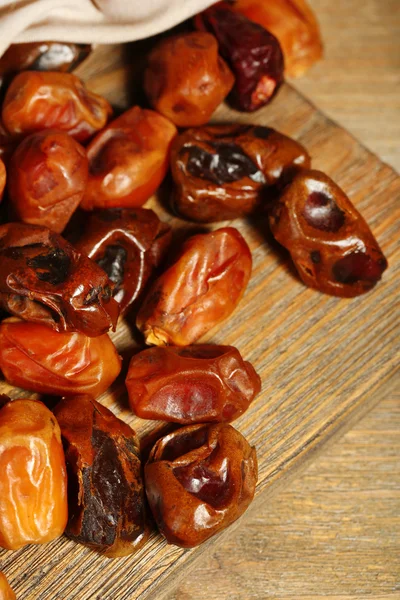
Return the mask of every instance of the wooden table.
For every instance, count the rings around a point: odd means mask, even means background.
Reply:
[[[186,573],[175,593],[168,595],[168,600],[259,600],[269,598],[284,600],[315,600],[328,597],[332,600],[394,600],[400,597],[400,396],[392,379],[380,394],[381,401],[373,411],[315,461],[313,465],[285,491],[244,518],[239,528],[209,555],[200,559],[190,573]],[[314,67],[308,77],[291,82],[329,116],[345,127],[385,161],[400,171],[400,6],[397,0],[312,0],[321,23],[325,44],[325,60]]]

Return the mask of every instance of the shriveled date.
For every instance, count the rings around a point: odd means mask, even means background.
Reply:
[[[271,206],[270,221],[271,231],[278,242],[287,248],[304,283],[325,293],[347,297],[357,296],[370,290],[380,279],[382,274],[387,267],[387,262],[378,244],[366,222],[340,187],[333,182],[327,175],[318,171],[305,170],[296,176],[292,183],[287,187],[279,200]]]
[[[51,411],[41,402],[25,399],[19,399],[6,403],[0,411],[0,546],[7,549],[16,550],[28,544],[41,544],[52,540],[63,534],[67,521],[67,484],[65,462],[59,426]]]
[[[137,208],[139,209],[112,209],[93,212],[89,217],[85,232],[75,247],[87,255],[103,269],[114,284],[113,296],[120,306],[121,315],[125,313],[138,298],[154,269],[159,265],[163,258],[171,239],[171,230],[169,226],[161,222],[152,210]]]
[[[240,433],[227,423],[186,426],[160,439],[153,448],[145,468],[145,478],[146,492],[150,507],[160,531],[170,543],[183,547],[195,547],[228,526],[243,514],[253,498],[257,479],[257,462],[255,450]]]
[[[168,347],[156,347],[147,349],[133,356],[130,363],[126,382],[130,405],[135,414],[143,418],[176,422],[184,424],[219,421],[232,421],[245,411],[261,388],[261,380],[251,364],[243,360],[238,350],[231,346],[205,345],[196,345],[182,348]]]
[[[29,224],[10,223],[0,226],[0,306],[12,314],[26,320],[44,324],[58,331],[79,331],[89,336],[101,335],[116,325],[119,312],[119,306],[112,297],[112,283],[103,270],[86,256],[75,249],[62,237],[46,228]]]
[[[69,135],[59,131],[46,130],[31,135],[24,139],[12,156],[9,169],[9,194],[12,205],[12,212],[18,220],[28,223],[46,226],[58,233],[62,232],[81,200],[88,180],[88,162],[84,148]]]
[[[171,154],[171,167],[175,185],[175,189],[172,200],[174,209],[181,215],[193,221],[208,222],[230,219],[250,214],[266,201],[270,192],[290,180],[298,170],[310,166],[310,158],[304,147],[294,140],[268,127],[247,125],[223,124],[225,125],[207,126],[187,130],[174,141]]]
[[[4,125],[9,133],[25,135],[45,129],[57,129],[68,133],[81,142],[88,140],[93,134],[103,128],[112,112],[110,104],[102,97],[86,89],[82,81],[73,74],[67,73],[30,71],[25,71],[16,75],[7,91],[2,110],[2,117]]]
[[[76,541],[86,545],[110,558],[134,553],[146,542],[149,531],[145,517],[144,495],[137,438],[133,430],[106,408],[87,396],[76,396],[62,401],[55,407],[55,414],[60,425],[67,460],[69,516],[66,534]]]
[[[163,345],[168,344],[183,346],[192,344],[213,327],[228,317],[237,306],[245,290],[251,274],[252,260],[250,249],[241,234],[235,228],[227,227],[208,233],[193,236],[186,241],[175,263],[166,270],[151,287],[137,316],[137,326],[144,335],[147,344]]]
[[[159,42],[149,55],[145,74],[144,85],[147,96],[152,106],[180,127],[186,127],[202,125],[208,122],[212,114],[218,106],[226,97],[234,84],[234,78],[226,63],[218,54],[218,43],[214,36],[206,32],[189,32],[166,38]]]
[[[7,381],[13,385],[29,390],[45,394],[65,396],[81,393],[87,393],[94,397],[104,393],[117,377],[121,369],[121,360],[112,342],[107,334],[92,338],[77,332],[69,332],[59,333],[44,325],[19,320],[14,318],[3,320],[0,326],[0,368]]]
[[[0,572],[0,600],[16,600],[16,596],[14,592],[10,586],[8,581],[4,573]]]

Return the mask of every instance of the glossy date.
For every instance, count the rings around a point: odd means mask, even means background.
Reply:
[[[218,421],[232,421],[244,412],[261,389],[261,380],[250,363],[243,360],[238,350],[231,346],[197,345],[182,348],[166,347],[156,347],[147,349],[133,356],[130,363],[126,381],[130,405],[134,413],[143,419],[155,419],[186,424]]]
[[[297,175],[292,182],[284,191],[280,199],[272,205],[269,219],[272,232],[277,241],[287,248],[300,275],[305,284],[326,293],[338,296],[351,297],[367,292],[378,282],[387,266],[387,262],[378,244],[366,222],[340,187],[325,174],[315,170],[305,170]]]
[[[186,130],[174,141],[171,154],[171,167],[175,188],[172,199],[173,207],[179,214],[188,219],[199,222],[210,222],[235,218],[253,213],[268,197],[269,189],[284,185],[299,169],[310,167],[310,158],[304,147],[294,140],[268,127],[247,125],[225,124]]]
[[[46,226],[58,233],[62,232],[81,200],[88,180],[88,162],[84,148],[69,135],[58,131],[45,130],[41,132],[32,134],[23,140],[13,155],[9,167],[9,182],[8,189],[13,213],[18,220],[28,223]]]
[[[145,516],[144,495],[137,438],[133,430],[106,408],[87,396],[77,396],[60,401],[54,411],[61,428],[67,463],[69,516],[66,534],[77,542],[84,544],[110,558],[131,554],[137,551],[147,540],[149,532]]]
[[[192,344],[213,327],[228,317],[236,307],[244,293],[251,274],[252,262],[251,252],[245,240],[235,228],[227,227],[208,233],[193,236],[186,241],[176,261],[153,284],[145,298],[137,317],[137,326],[144,335],[147,344],[184,346]]]
[[[14,592],[10,586],[8,581],[4,573],[0,572],[0,600],[16,600],[16,596]]]
[[[149,504],[160,531],[169,543],[188,548],[196,546],[228,526],[243,514],[253,499],[257,478],[257,462],[255,450],[238,431],[227,423],[186,426],[160,439],[153,448],[145,468],[145,486]]]

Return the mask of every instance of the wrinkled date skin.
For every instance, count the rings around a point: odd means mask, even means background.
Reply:
[[[16,219],[28,223],[46,226],[58,233],[62,232],[83,197],[88,178],[88,162],[84,148],[69,135],[62,132],[45,130],[29,136],[23,140],[12,157],[9,169],[9,194],[12,205],[12,212]]]
[[[147,541],[149,530],[145,514],[144,495],[137,438],[133,430],[106,408],[87,396],[77,396],[60,401],[54,411],[61,429],[67,463],[69,516],[66,534],[77,542],[84,544],[110,558],[129,555],[137,551]]]
[[[323,48],[319,26],[316,18],[312,10],[305,0],[267,0],[236,0],[232,6],[236,10],[244,15],[249,19],[259,24],[269,31],[278,38],[284,53],[286,74],[293,77],[298,77],[302,75],[317,61],[321,59],[323,52]]]
[[[63,534],[67,521],[67,480],[64,455],[61,439],[60,429],[51,411],[41,402],[25,399],[18,399],[5,404],[0,412],[0,546],[10,550],[16,550],[28,544],[40,544],[48,542]]]
[[[2,320],[0,327],[0,368],[6,380],[13,385],[39,393],[63,396],[86,393],[96,397],[105,392],[117,377],[121,369],[121,360],[114,345],[107,334],[93,338],[77,332],[58,333],[44,325],[24,321],[14,318]]]
[[[206,32],[190,32],[167,38],[158,43],[149,56],[144,81],[145,91],[152,107],[167,117],[178,126],[183,127],[197,126],[207,123],[215,110],[228,94],[234,85],[234,77],[225,62],[218,54],[218,45],[214,36]]]
[[[139,208],[135,210],[129,209],[113,209],[93,212],[89,217],[87,228],[82,238],[75,246],[78,250],[87,255],[103,269],[114,284],[113,294],[120,307],[120,314],[124,315],[140,295],[153,271],[161,262],[171,240],[171,230],[170,226],[161,222],[152,210]]]
[[[243,436],[228,423],[186,426],[160,439],[153,448],[145,468],[145,484],[148,501],[158,527],[169,543],[188,548],[196,546],[228,526],[243,514],[253,499],[258,475],[256,453]]]
[[[281,47],[277,38],[268,31],[258,24],[251,21],[241,14],[234,12],[229,4],[222,2],[211,7],[195,17],[195,25],[197,29],[209,31],[217,38],[221,55],[225,58],[235,77],[235,84],[230,98],[234,107],[241,111],[252,112],[269,103],[277,92],[284,80],[284,59]]]
[[[238,350],[232,346],[198,345],[181,348],[169,347],[156,347],[147,349],[133,356],[131,360],[126,381],[130,405],[134,413],[140,417],[187,424],[206,422],[232,421],[241,415],[248,407],[261,388],[261,380],[251,364],[243,360]]]
[[[285,190],[279,201],[271,208],[270,221],[271,231],[278,242],[288,249],[295,265],[304,283],[325,293],[346,297],[358,296],[370,290],[380,279],[382,274],[387,267],[387,261],[367,224],[343,191],[326,174],[312,170],[305,170],[297,175],[293,181]]]
[[[245,240],[235,228],[220,228],[210,233],[193,236],[186,241],[176,262],[157,279],[150,289],[137,316],[137,326],[144,335],[147,344],[184,346],[192,344],[213,327],[230,316],[243,295],[251,275],[252,259],[250,250]]]
[[[279,186],[286,182],[301,168],[310,167],[310,158],[303,146],[294,140],[268,127],[228,124],[190,129],[181,134],[174,142],[171,153],[171,166],[175,187],[172,201],[174,210],[187,219],[198,222],[210,222],[235,218],[250,214],[263,202],[269,188]]]
[[[164,117],[153,111],[135,106],[110,123],[107,127],[92,140],[87,149],[89,164],[89,178],[87,187],[81,206],[84,210],[91,210],[95,208],[140,207],[157,190],[165,176],[168,168],[170,145],[177,132],[176,127]]]
[[[30,71],[24,71],[15,76],[8,89],[3,103],[2,114],[3,124],[10,134],[22,134],[27,135],[45,129],[58,129],[68,133],[77,140],[81,142],[87,141],[93,134],[104,128],[112,112],[110,104],[102,97],[86,89],[82,81],[73,74],[67,73]]]
[[[1,572],[0,573],[0,600],[16,600],[16,596],[14,592],[11,588],[5,575]]]
[[[89,336],[94,337],[107,332],[111,327],[115,329],[119,312],[119,306],[112,297],[113,285],[102,268],[78,251],[59,235],[44,227],[20,223],[9,223],[0,226],[0,306],[12,314],[25,320],[44,324],[60,332],[67,331],[79,331]]]

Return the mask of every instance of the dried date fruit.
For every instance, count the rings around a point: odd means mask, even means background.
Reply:
[[[55,408],[55,414],[60,425],[67,463],[69,516],[66,534],[74,540],[87,546],[110,558],[129,555],[137,551],[147,540],[149,532],[145,512],[143,483],[141,477],[141,466],[137,438],[131,427],[113,415],[111,411],[87,396],[76,396],[61,401]]]
[[[257,462],[255,449],[251,447],[245,438],[228,423],[192,425],[181,428],[159,440],[153,448],[145,468],[145,484],[148,501],[158,527],[169,543],[188,548],[196,546],[228,526],[243,514],[253,499],[257,480]]]
[[[155,419],[186,424],[205,422],[233,421],[244,412],[261,389],[261,380],[251,364],[243,360],[238,350],[232,346],[198,345],[181,348],[169,347],[155,347],[147,349],[133,356],[130,363],[126,381],[130,405],[135,414],[146,419]]]
[[[279,200],[271,207],[270,220],[271,230],[277,241],[287,248],[304,283],[323,292],[337,296],[352,297],[367,292],[380,280],[382,274],[387,267],[386,259],[366,222],[340,187],[325,174],[315,170],[305,170],[296,176],[291,184],[287,187]]]
[[[234,83],[234,77],[225,62],[218,54],[218,45],[214,36],[206,32],[192,32],[181,34],[161,40],[155,47],[149,55],[144,80],[144,88],[150,103],[154,109],[167,117],[179,127],[188,127],[202,125],[208,122],[212,114],[229,93]]]
[[[27,135],[45,129],[57,129],[68,133],[78,141],[83,142],[87,140],[95,133],[103,128],[112,112],[110,104],[102,97],[86,89],[82,81],[73,74],[67,73],[30,71],[25,71],[17,74],[8,88],[2,108],[2,117],[5,128],[11,134],[22,134]]]
[[[4,573],[0,572],[0,600],[16,600],[16,596],[13,590],[12,590]]]
[[[115,329],[119,312],[119,306],[112,297],[113,285],[103,270],[86,256],[74,248],[58,234],[44,227],[20,223],[9,223],[0,226],[0,306],[8,312],[25,320],[45,324],[59,332],[68,331],[79,331],[93,337],[103,334],[111,328]]]
[[[235,77],[235,84],[232,91],[231,98],[233,104],[239,111],[252,112],[269,103],[277,92],[284,79],[284,59],[281,47],[276,37],[260,25],[251,21],[241,14],[233,11],[230,5],[222,1],[212,6],[195,18],[196,29],[210,31],[217,39],[221,55],[225,58]]]
[[[82,237],[75,246],[79,251],[87,255],[103,269],[114,284],[113,296],[120,306],[120,314],[124,315],[140,295],[153,271],[160,263],[171,240],[171,229],[169,225],[161,222],[152,210],[137,208],[139,209],[112,209],[94,212],[90,215],[86,229]]]
[[[0,325],[0,368],[6,380],[13,385],[32,391],[47,394],[64,396],[86,393],[96,397],[105,392],[117,377],[121,369],[121,360],[114,345],[107,334],[92,338],[77,332],[69,332],[59,333],[41,324],[22,321],[14,317],[2,321]]]
[[[0,202],[2,200],[6,183],[7,176],[6,171],[6,169],[3,161],[0,157]]]
[[[316,18],[311,8],[305,0],[267,0],[236,0],[232,6],[236,10],[244,15],[249,19],[259,24],[276,36],[280,43],[285,57],[285,72],[290,76],[298,77],[302,75],[317,61],[322,57],[323,49],[319,26]]]
[[[91,141],[87,149],[89,164],[89,178],[87,187],[81,206],[84,210],[91,210],[95,208],[140,207],[157,189],[167,173],[170,145],[177,132],[176,127],[164,117],[153,111],[134,106],[113,121]]]
[[[303,146],[294,140],[268,127],[247,125],[225,124],[186,130],[174,142],[171,153],[171,168],[175,186],[172,202],[174,209],[182,216],[196,222],[211,222],[234,218],[250,214],[264,201],[269,188],[274,188],[288,181],[299,169],[310,167],[310,158]]]
[[[63,534],[67,521],[67,481],[64,454],[61,439],[60,429],[51,411],[43,403],[27,399],[18,399],[5,404],[0,410],[0,546],[10,550],[16,550],[28,544],[40,544],[48,542]]]
[[[88,178],[88,162],[84,148],[68,134],[59,131],[45,130],[26,137],[18,147],[12,157],[9,168],[9,182],[8,187],[9,195],[12,205],[12,212],[16,219],[28,223],[46,226],[58,233],[62,232],[83,197]]]
[[[192,344],[213,327],[228,317],[237,306],[245,290],[251,274],[252,262],[251,252],[245,240],[235,228],[228,227],[211,232],[193,236],[186,241],[177,259],[154,283],[150,289],[137,316],[137,326],[144,335],[147,344],[184,346]]]

